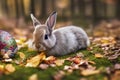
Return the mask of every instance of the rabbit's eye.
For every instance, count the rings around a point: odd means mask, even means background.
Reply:
[[[48,39],[48,36],[49,35],[45,34],[45,40]]]

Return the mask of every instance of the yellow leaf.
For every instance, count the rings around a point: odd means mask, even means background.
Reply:
[[[3,72],[4,70],[4,65],[0,65],[0,72]]]
[[[38,75],[36,74],[34,74],[30,76],[28,80],[38,80]]]
[[[29,60],[27,60],[26,68],[27,67],[36,67],[40,64],[38,63],[41,63],[46,57],[44,53],[40,53],[42,54],[37,55],[34,57],[33,57]]]
[[[20,40],[16,40],[16,41],[18,45],[22,45],[24,43]]]
[[[97,64],[93,61],[88,61],[88,63],[93,64]]]
[[[95,55],[96,58],[103,58],[105,56],[101,55],[103,54],[97,53]]]
[[[5,67],[5,73],[7,74],[11,73],[15,71],[15,67],[11,64],[7,64]]]
[[[19,56],[21,59],[25,59],[25,54],[21,52],[19,52]]]
[[[58,66],[62,66],[64,62],[64,60],[63,59],[59,60],[61,59],[57,60],[56,59],[55,64]]]
[[[21,37],[20,40],[22,42],[24,42],[28,39],[25,37]]]
[[[95,74],[97,74],[101,71],[99,70],[94,70],[86,69],[88,70],[84,70],[80,73],[84,76],[87,76]]]

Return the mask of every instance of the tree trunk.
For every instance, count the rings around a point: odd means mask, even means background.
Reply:
[[[31,0],[30,11],[30,13],[35,14],[35,4],[34,0]]]
[[[70,9],[71,7],[71,12],[72,18],[74,16],[75,12],[75,2],[76,1],[72,0],[71,1]]]
[[[8,17],[8,11],[7,0],[3,0],[3,11],[5,15],[4,16]]]
[[[78,0],[78,6],[79,4],[78,8],[79,6],[79,12],[81,15],[79,16],[85,16],[85,4],[84,0]]]
[[[24,5],[24,1],[22,0],[20,0],[21,8],[21,16],[24,17],[25,17],[25,12]]]
[[[96,23],[97,17],[97,9],[96,0],[92,0],[91,4],[92,2],[92,13],[93,23],[92,21],[93,25]]]
[[[117,0],[116,3],[116,18],[120,19],[120,0]]]
[[[47,7],[46,2],[46,0],[41,0],[41,16],[43,19],[46,15],[47,14],[46,11],[47,8],[45,7]]]

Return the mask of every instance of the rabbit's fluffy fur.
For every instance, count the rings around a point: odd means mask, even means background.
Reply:
[[[54,30],[53,31],[54,27],[54,26],[56,22],[57,13],[55,12],[53,12],[48,18],[45,24],[44,25],[42,24],[31,14],[31,17],[33,21],[33,26],[34,24],[35,29],[33,33],[33,46],[35,46],[35,48],[39,51],[45,51],[48,56],[50,55],[59,56],[65,55],[70,53],[75,52],[80,49],[84,48],[88,48],[86,47],[89,46],[90,42],[88,37],[84,30],[82,28],[74,26],[68,26],[64,27]]]

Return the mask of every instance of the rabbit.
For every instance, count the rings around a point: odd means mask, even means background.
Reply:
[[[55,24],[56,24],[57,12],[53,11],[55,12],[52,12],[46,21],[46,23],[45,24],[41,24],[33,15],[34,14],[30,14],[31,16],[31,20],[32,18],[34,28],[33,37],[33,43],[31,43],[35,46],[36,50],[42,52],[40,51],[45,51],[46,55],[49,56],[62,56],[79,50],[80,49],[87,48],[90,44],[89,38],[88,37],[86,33],[82,28],[75,26],[68,26],[60,28],[54,30]]]

